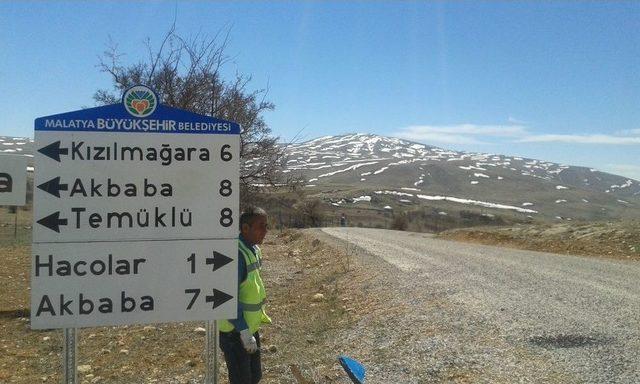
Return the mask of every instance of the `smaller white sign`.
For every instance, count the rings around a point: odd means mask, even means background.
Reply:
[[[14,155],[0,154],[0,205],[18,206],[22,206],[26,204],[27,165],[27,157],[19,155]]]
[[[236,318],[237,304],[237,239],[153,241],[33,244],[32,251],[33,260],[31,274],[31,325],[32,329],[70,328],[130,324],[159,323],[179,321],[197,321]]]

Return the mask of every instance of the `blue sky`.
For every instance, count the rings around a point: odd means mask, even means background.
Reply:
[[[225,71],[253,75],[253,88],[269,87],[268,99],[276,104],[276,110],[265,115],[274,133],[286,140],[359,132],[401,137],[445,148],[522,156],[574,165],[581,165],[640,179],[640,2],[274,2],[0,2],[0,135],[33,137],[33,119],[38,117],[94,105],[92,97],[97,88],[111,88],[110,78],[96,67],[110,39],[118,44],[125,64],[136,62],[146,55],[143,39],[150,37],[156,48],[175,17],[178,34],[212,36],[222,29],[231,28],[228,54],[234,58]]]

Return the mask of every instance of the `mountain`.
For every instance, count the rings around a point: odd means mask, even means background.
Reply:
[[[484,214],[557,221],[562,220],[602,220],[640,218],[640,181],[583,167],[563,165],[546,161],[495,154],[471,153],[449,150],[395,138],[368,134],[350,134],[339,136],[326,136],[285,147],[288,160],[284,173],[304,176],[307,193],[321,198],[336,208],[367,208],[375,210],[416,210],[430,207],[442,215],[458,214],[462,211],[479,211]],[[33,158],[34,144],[32,139],[0,136],[0,153],[22,154]],[[249,159],[244,162],[243,167],[251,167],[259,163],[261,159]]]
[[[4,153],[9,154],[21,154],[33,158],[33,143],[34,145],[33,139],[20,137],[16,137],[0,136],[0,154]]]
[[[326,136],[302,143],[289,145],[286,150],[289,159],[285,173],[298,173],[307,180],[307,188],[320,196],[325,197],[335,205],[348,204],[349,198],[356,198],[355,203],[377,205],[381,208],[393,209],[399,206],[419,207],[425,205],[438,209],[446,207],[452,211],[471,210],[555,220],[576,220],[635,218],[640,217],[640,181],[583,167],[563,165],[547,161],[495,154],[471,153],[449,150],[395,138],[368,134],[349,134],[340,136]],[[327,191],[339,192],[337,196],[328,196]],[[244,166],[252,166],[251,159]]]

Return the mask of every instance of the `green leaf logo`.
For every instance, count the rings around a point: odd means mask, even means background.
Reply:
[[[137,85],[127,90],[124,95],[123,99],[126,110],[133,116],[142,118],[150,115],[154,112],[157,105],[157,99],[153,91],[147,87],[142,85]]]

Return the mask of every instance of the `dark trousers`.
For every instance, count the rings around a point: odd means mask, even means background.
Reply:
[[[261,371],[260,348],[260,339],[257,331],[254,335],[257,343],[258,349],[255,353],[249,354],[244,348],[238,332],[234,331],[230,332],[219,332],[220,346],[225,358],[228,371],[230,384],[255,384],[259,382],[262,375]]]

